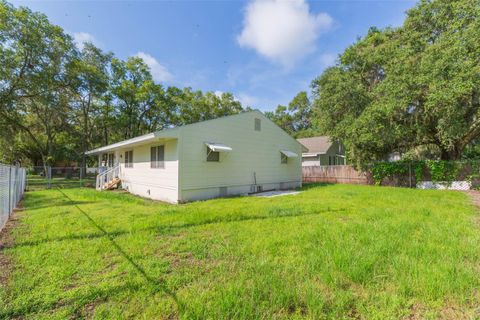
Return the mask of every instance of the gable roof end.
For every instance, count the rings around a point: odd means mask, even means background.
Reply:
[[[333,143],[330,137],[328,136],[320,136],[316,137],[306,138],[297,139],[298,141],[308,149],[308,153],[311,154],[323,154],[327,153],[327,152],[332,145]]]

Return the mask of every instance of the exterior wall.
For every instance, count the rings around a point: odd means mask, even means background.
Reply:
[[[301,156],[302,148],[299,143],[265,117],[260,112],[251,112],[215,120],[215,122],[207,121],[188,126],[182,128],[180,146],[180,201],[188,201],[211,198],[228,195],[245,194],[253,191],[256,176],[256,184],[262,186],[264,190],[293,188],[301,186],[302,175],[301,166]],[[220,162],[206,162],[207,148],[204,142],[222,143],[232,148],[230,153],[220,153]],[[287,164],[282,164],[280,150],[288,150],[296,153],[300,156],[296,158],[288,158]],[[254,131],[255,118],[261,119],[261,131]]]
[[[178,139],[174,139],[138,146],[131,148],[126,148],[116,151],[116,156],[120,161],[121,171],[122,187],[132,193],[144,197],[174,203],[178,203]],[[165,168],[151,168],[150,157],[150,147],[165,144]],[[125,151],[133,150],[133,168],[125,168]]]
[[[305,156],[303,157],[302,158],[302,166],[316,166],[320,165],[320,161],[319,156]]]

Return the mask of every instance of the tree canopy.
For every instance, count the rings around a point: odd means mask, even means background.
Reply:
[[[351,159],[360,165],[384,158],[393,151],[407,152],[424,148],[435,149],[439,158],[446,160],[459,159],[467,146],[480,136],[480,6],[478,0],[435,0],[431,1],[423,0],[408,12],[404,23],[400,28],[370,29],[367,35],[348,48],[339,56],[339,62],[313,81],[314,111],[320,127],[328,134],[343,141]]]
[[[149,68],[141,58],[130,57],[124,61],[115,57],[113,53],[105,52],[87,42],[80,51],[74,44],[72,38],[59,27],[50,23],[46,16],[23,7],[16,8],[7,2],[0,0],[0,162],[10,163],[19,160],[35,165],[52,165],[56,163],[76,161],[86,165],[85,151],[95,147],[166,128],[238,113],[244,110],[240,102],[230,93],[216,94],[188,88],[166,87],[154,81]]]
[[[272,112],[267,112],[264,114],[287,132],[297,138],[298,138],[311,136],[319,132],[313,122],[314,121],[312,104],[306,92],[304,91],[298,93],[287,106],[280,105]]]
[[[402,27],[379,29],[373,27],[340,55],[337,62],[312,82],[312,94],[301,92],[286,106],[281,105],[265,114],[294,137],[303,137],[324,133],[342,141],[351,160],[360,166],[384,159],[392,152],[399,152],[413,156],[452,160],[479,154],[477,145],[480,140],[480,7],[478,0],[421,0],[407,15]],[[52,164],[66,160],[81,161],[84,166],[87,160],[83,155],[86,150],[153,131],[242,112],[244,108],[231,93],[216,94],[188,88],[179,88],[154,82],[148,66],[142,59],[133,56],[123,60],[88,43],[80,50],[74,44],[72,38],[59,27],[51,24],[45,16],[23,7],[16,8],[5,1],[0,1],[0,161],[9,163],[16,160],[37,164]]]

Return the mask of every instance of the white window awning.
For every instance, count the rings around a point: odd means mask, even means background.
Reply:
[[[281,150],[280,152],[286,156],[286,157],[290,158],[294,158],[299,157],[297,156],[299,155],[294,152],[286,150]]]
[[[233,149],[230,147],[224,144],[218,143],[214,143],[206,142],[207,147],[211,149],[212,151],[217,152],[231,152]]]

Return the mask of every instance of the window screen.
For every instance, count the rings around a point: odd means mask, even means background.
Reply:
[[[218,152],[213,151],[209,148],[207,146],[207,161],[210,162],[219,162],[219,157],[220,153]]]
[[[261,131],[261,120],[259,118],[255,118],[255,131]]]
[[[132,150],[130,151],[126,151],[125,154],[125,167],[128,168],[133,168],[133,152]]]
[[[151,147],[151,168],[163,168],[165,167],[164,162],[164,145],[159,146]]]
[[[336,165],[336,157],[334,156],[329,156],[329,165]]]

